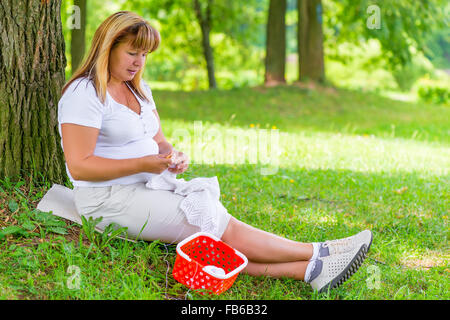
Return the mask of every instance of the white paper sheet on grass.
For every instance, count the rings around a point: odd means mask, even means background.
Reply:
[[[79,215],[74,202],[73,190],[64,186],[58,184],[54,184],[48,191],[37,205],[37,209],[43,212],[49,212],[56,216],[58,216],[76,223],[82,225],[82,221],[80,215]],[[129,241],[135,242],[135,240],[130,239],[120,236],[117,237]],[[95,227],[95,230],[101,233],[104,232],[100,229]]]

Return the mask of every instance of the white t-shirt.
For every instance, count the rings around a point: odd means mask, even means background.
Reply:
[[[158,145],[153,138],[158,131],[159,127],[158,119],[152,110],[156,109],[150,88],[142,79],[141,85],[150,101],[146,102],[135,95],[141,106],[141,115],[138,114],[126,106],[116,102],[107,92],[105,101],[103,105],[97,96],[93,83],[86,78],[80,78],[71,83],[62,96],[58,104],[58,124],[62,147],[61,123],[71,123],[100,129],[94,152],[95,156],[113,159],[121,159],[136,158],[159,153]],[[66,162],[66,171],[74,186],[91,187],[99,187],[120,184],[131,184],[139,182],[147,182],[154,174],[144,172],[107,181],[88,181],[74,180],[69,171]]]

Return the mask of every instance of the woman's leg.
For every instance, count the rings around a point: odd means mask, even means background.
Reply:
[[[286,277],[291,278],[297,280],[304,280],[306,271],[309,261],[301,261],[278,263],[258,263],[249,261],[246,267],[243,272],[248,274],[252,276],[268,276],[276,278]]]
[[[312,257],[313,251],[313,246],[309,243],[302,243],[283,238],[273,234],[253,227],[232,217],[222,237],[223,241],[244,254],[252,263],[273,263],[290,262],[307,261]],[[278,268],[282,267],[273,265],[271,268]]]

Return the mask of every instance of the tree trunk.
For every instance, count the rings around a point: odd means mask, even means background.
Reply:
[[[80,9],[76,9],[74,13],[76,16],[73,18],[80,20],[75,22],[71,28],[71,67],[72,75],[80,65],[84,57],[85,51],[85,37],[87,10],[86,4],[86,0],[74,0],[74,5]]]
[[[206,62],[208,76],[209,86],[210,89],[217,87],[215,78],[213,50],[210,44],[211,17],[212,0],[208,0],[205,14],[203,14],[199,0],[194,0],[194,8],[199,24],[201,28],[202,36],[202,45],[205,58]]]
[[[285,21],[286,5],[286,0],[270,0],[267,27],[266,48],[265,71],[265,85],[269,86],[286,82],[285,77],[286,41]]]
[[[37,178],[40,172],[47,180],[58,183],[63,183],[66,178],[64,159],[57,127],[57,104],[60,97],[60,92],[65,80],[64,71],[66,62],[64,53],[65,49],[60,14],[60,8],[61,0],[1,0],[0,5],[0,159],[0,179],[6,177],[23,178],[26,174]]]
[[[325,81],[324,64],[323,39],[322,20],[322,5],[321,0],[298,0],[298,33],[299,67],[299,80],[302,81],[311,80],[321,82]]]

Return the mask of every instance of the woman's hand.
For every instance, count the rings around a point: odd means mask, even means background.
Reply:
[[[171,164],[172,164],[171,153],[168,153],[164,154],[151,155],[143,157],[142,158],[142,164],[143,172],[147,172],[159,174],[168,169]]]
[[[172,163],[169,167],[168,171],[176,174],[180,174],[186,171],[189,165],[189,159],[187,155],[182,152],[173,149],[173,153],[171,158],[172,162]]]

